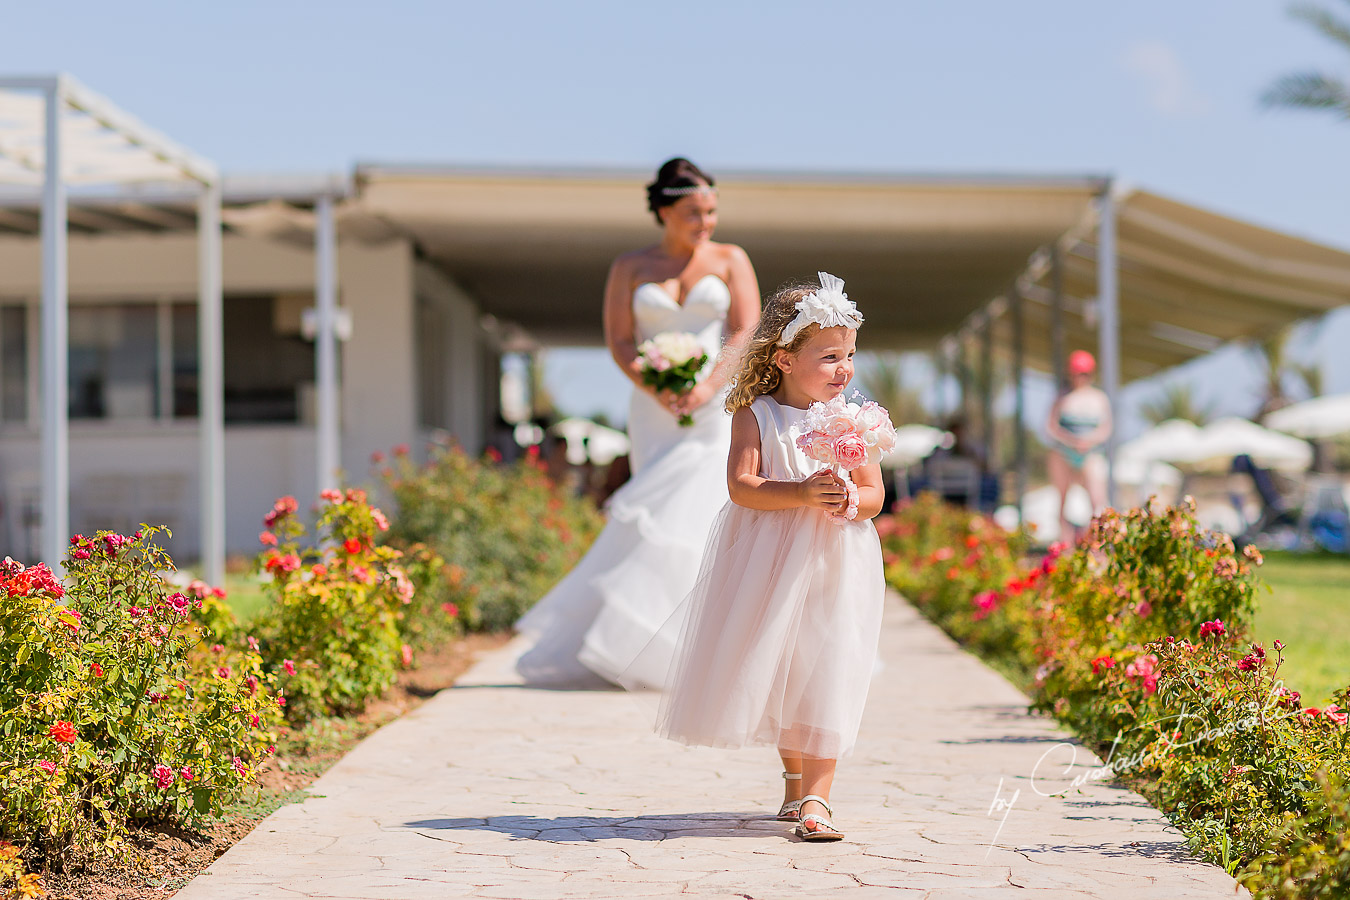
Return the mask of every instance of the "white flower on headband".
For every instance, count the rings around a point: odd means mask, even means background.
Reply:
[[[854,304],[843,290],[844,280],[825,272],[819,272],[820,290],[810,293],[796,304],[797,315],[785,328],[778,342],[778,346],[787,346],[793,341],[801,329],[811,322],[818,324],[821,328],[836,327],[858,328],[864,320]]]

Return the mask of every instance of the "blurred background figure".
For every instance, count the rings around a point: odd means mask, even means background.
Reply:
[[[1068,494],[1074,484],[1082,485],[1090,497],[1093,517],[1105,509],[1107,501],[1107,463],[1103,448],[1113,429],[1110,404],[1106,394],[1092,384],[1097,364],[1091,353],[1079,349],[1070,354],[1067,363],[1069,386],[1051,405],[1046,427],[1052,446],[1047,462],[1049,477],[1060,497],[1060,539],[1072,543],[1078,535],[1078,527],[1070,522],[1065,513]]]

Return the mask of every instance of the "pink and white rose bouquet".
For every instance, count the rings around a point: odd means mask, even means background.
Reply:
[[[896,432],[886,410],[874,401],[854,402],[846,399],[842,393],[829,401],[813,403],[807,410],[796,439],[797,446],[810,458],[833,468],[841,475],[848,493],[848,502],[844,514],[831,514],[831,520],[841,523],[856,517],[858,505],[857,489],[846,473],[861,466],[878,462],[884,454],[894,449],[896,442]],[[852,395],[856,398],[862,396],[856,392]]]
[[[709,360],[708,352],[696,335],[686,332],[672,332],[658,334],[638,347],[638,359],[643,383],[661,391],[669,390],[681,395],[687,392],[697,383],[697,377]],[[694,424],[691,415],[684,414],[679,417],[680,426],[688,426]]]

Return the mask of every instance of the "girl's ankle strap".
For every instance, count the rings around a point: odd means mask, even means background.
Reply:
[[[792,773],[784,771],[782,774],[783,779],[790,781],[795,780],[802,780],[802,773]]]

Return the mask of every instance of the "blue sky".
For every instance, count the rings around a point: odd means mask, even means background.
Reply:
[[[991,0],[956,2],[721,2],[305,3],[282,0],[200,4],[126,2],[4,3],[5,49],[0,68],[13,73],[66,71],[233,173],[344,171],[357,161],[624,166],[646,169],[679,152],[709,168],[897,172],[1109,173],[1164,194],[1335,245],[1350,247],[1350,125],[1327,116],[1261,110],[1256,98],[1273,77],[1285,71],[1319,65],[1350,77],[1350,57],[1288,16],[1284,3],[1261,0],[1145,0],[1108,4]],[[576,411],[617,407],[619,382],[604,378],[602,358],[564,354],[550,364],[560,398]],[[1182,373],[1231,405],[1252,366],[1232,352]],[[1330,387],[1350,391],[1350,363],[1333,351],[1350,338],[1350,324],[1338,316],[1309,347],[1328,358]]]

